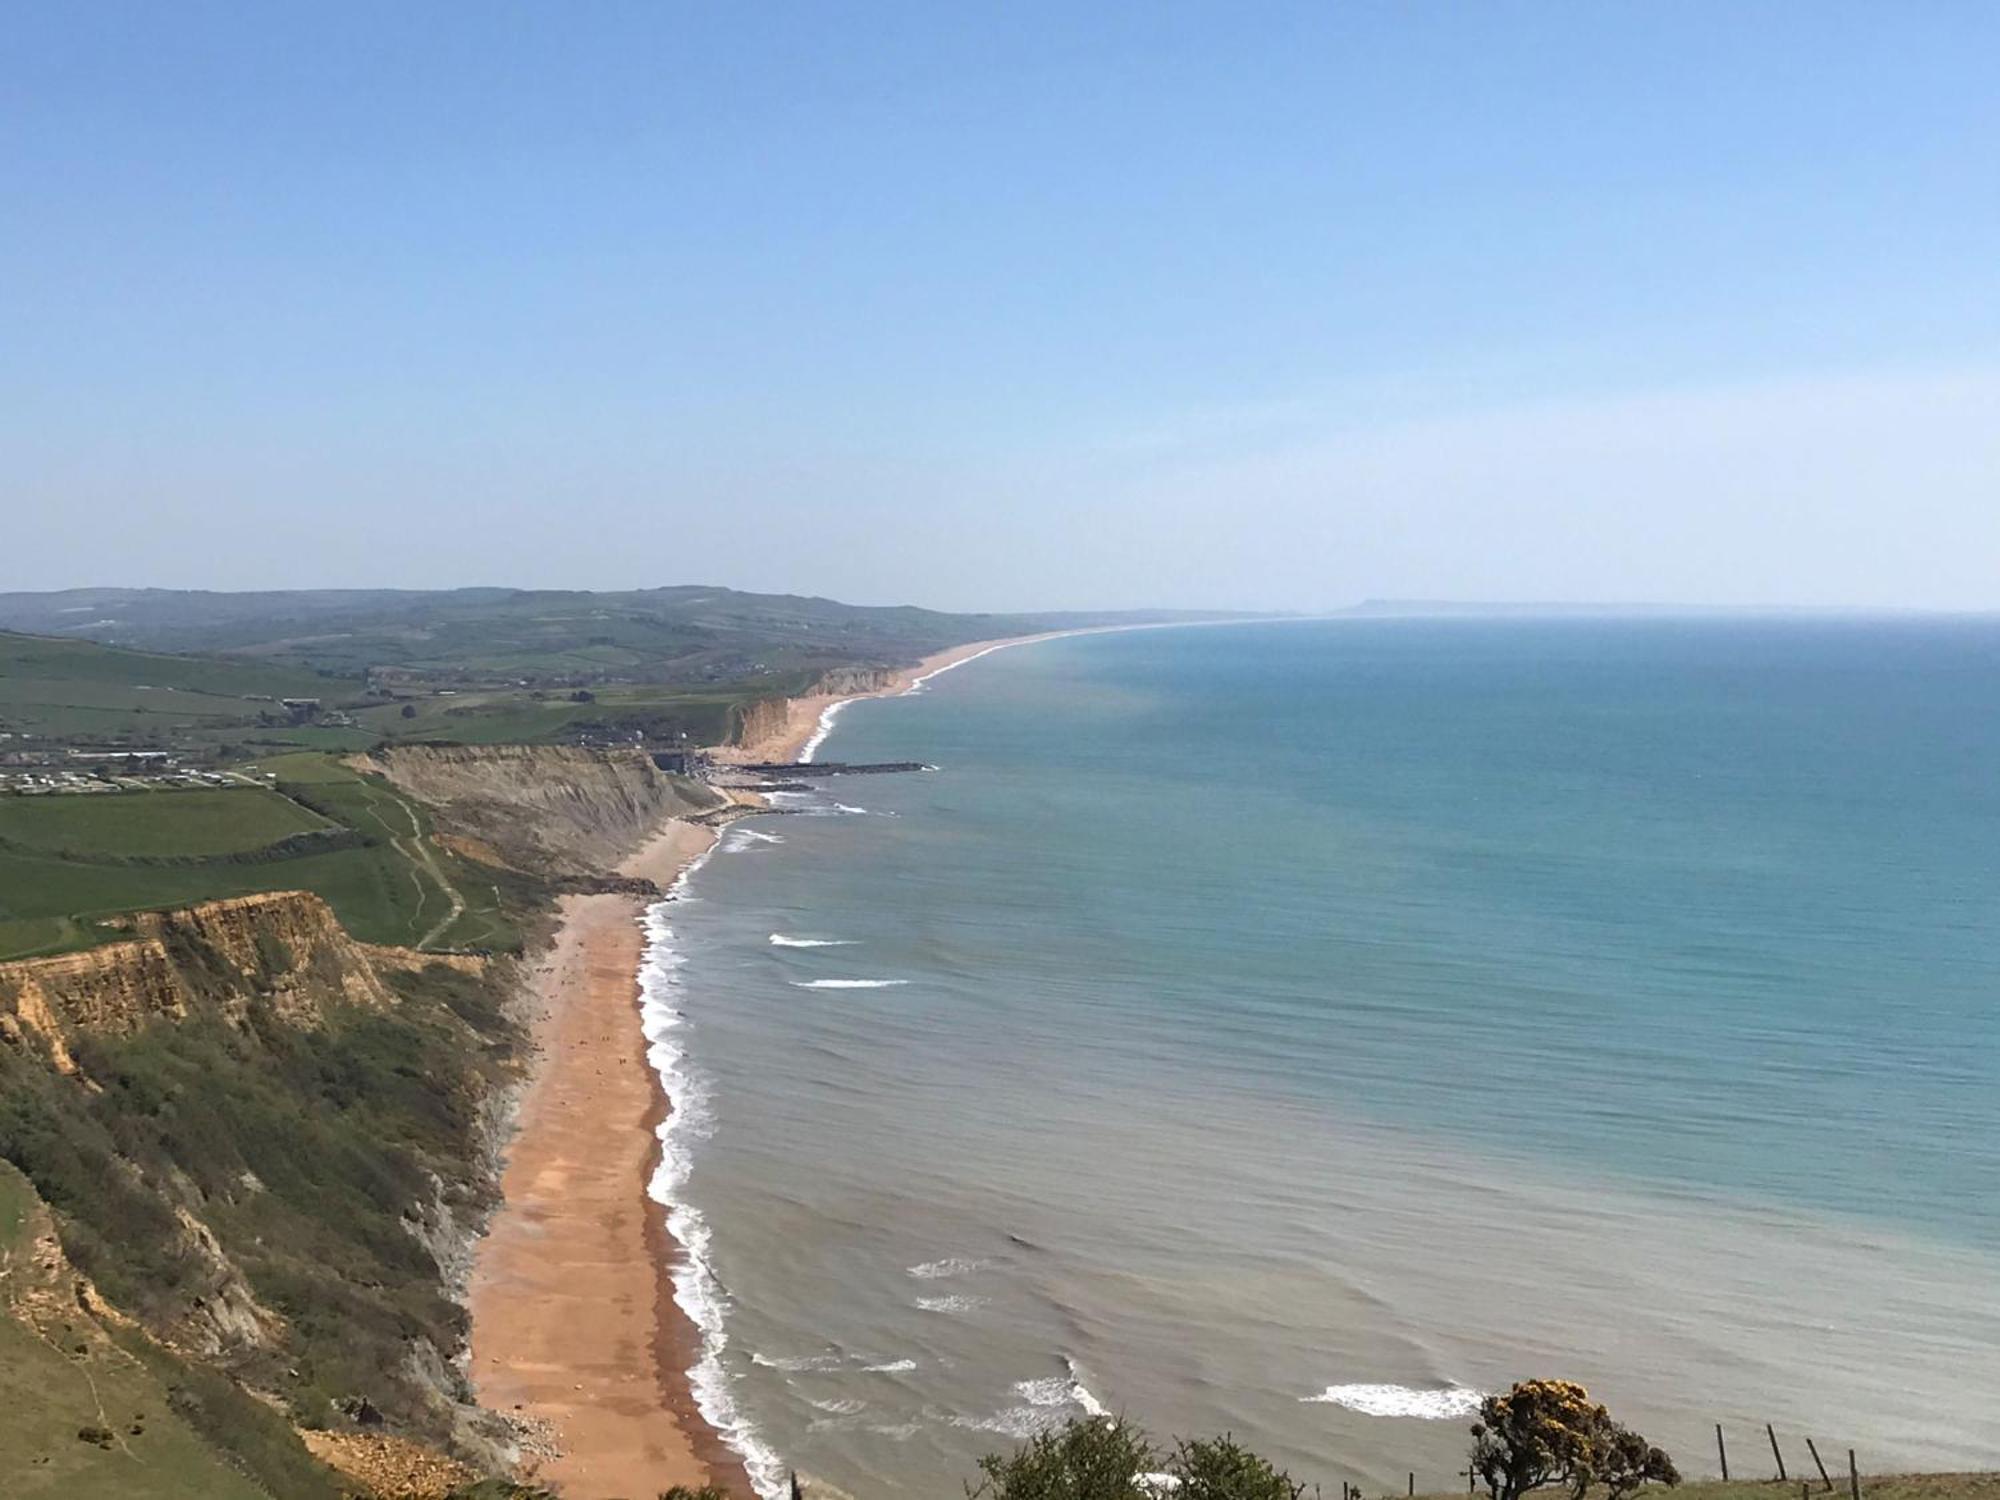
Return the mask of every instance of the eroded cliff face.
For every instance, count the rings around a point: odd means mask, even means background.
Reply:
[[[377,969],[395,950],[374,950],[350,938],[320,896],[303,892],[272,892],[209,902],[171,911],[139,913],[128,920],[133,937],[80,952],[0,963],[0,1040],[19,1042],[32,1032],[62,1072],[75,1070],[68,1045],[79,1032],[127,1036],[153,1021],[184,1019],[204,996],[218,1004],[226,1017],[239,1022],[252,1007],[261,1007],[296,1026],[316,1025],[331,1002],[387,1007],[394,999]]]
[[[759,745],[782,736],[789,727],[789,699],[767,697],[739,705],[734,716],[731,744],[738,747]]]
[[[365,764],[433,808],[457,849],[482,849],[514,868],[538,875],[594,875],[611,869],[643,845],[667,821],[719,810],[728,800],[701,783],[660,771],[642,750],[554,746],[406,746],[379,750]]]
[[[789,707],[794,700],[776,697],[755,700],[739,705],[734,712],[730,744],[734,747],[756,746],[782,737],[791,727]],[[824,672],[801,697],[850,696],[880,693],[894,686],[900,669],[884,667],[838,667]]]

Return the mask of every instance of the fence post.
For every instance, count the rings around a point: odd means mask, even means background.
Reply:
[[[1722,1480],[1727,1481],[1730,1477],[1722,1425],[1718,1422],[1715,1426],[1716,1439]]]
[[[1825,1490],[1830,1492],[1833,1488],[1831,1479],[1812,1439],[1808,1436],[1806,1441],[1813,1460],[1821,1476]]]
[[[1766,1423],[1767,1434],[1778,1470],[1778,1478],[1780,1482],[1786,1481],[1788,1477],[1785,1466],[1772,1424]]]
[[[1414,1483],[1414,1472],[1410,1471],[1408,1477],[1408,1488],[1407,1492],[1409,1496],[1414,1497],[1415,1492]]]
[[[1851,1500],[1860,1500],[1860,1487],[1854,1449],[1848,1449],[1850,1480],[1850,1488]]]

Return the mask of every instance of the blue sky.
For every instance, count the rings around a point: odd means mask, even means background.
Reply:
[[[1368,595],[2000,606],[2000,6],[1965,4],[1038,5],[79,5],[7,5],[7,82],[0,91],[1,588],[128,582],[220,587],[499,582],[606,588],[694,580],[950,607],[1178,604],[1316,608]]]

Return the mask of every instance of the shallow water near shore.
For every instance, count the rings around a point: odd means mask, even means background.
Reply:
[[[1339,621],[1072,637],[997,653],[935,678],[914,695],[850,705],[832,726],[823,759],[927,761],[933,773],[846,779],[735,829],[654,918],[647,1031],[682,1109],[658,1189],[701,1261],[679,1286],[713,1337],[698,1386],[775,1480],[787,1463],[857,1495],[953,1495],[978,1458],[1063,1415],[1110,1408],[1160,1433],[1232,1431],[1308,1480],[1455,1489],[1471,1393],[1535,1373],[1579,1379],[1697,1472],[1712,1467],[1713,1422],[1738,1428],[1739,1470],[1757,1463],[1767,1420],[1806,1467],[1805,1434],[1876,1469],[2000,1464],[2000,922],[2000,624],[1990,621],[1663,621]]]

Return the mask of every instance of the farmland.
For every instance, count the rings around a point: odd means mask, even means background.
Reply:
[[[297,752],[269,762],[270,786],[186,791],[123,791],[91,796],[0,797],[0,959],[78,948],[123,936],[122,913],[278,889],[310,890],[326,899],[349,932],[364,941],[403,946],[506,948],[519,939],[505,913],[500,875],[435,846],[425,810],[380,781],[345,767],[331,757]]]

